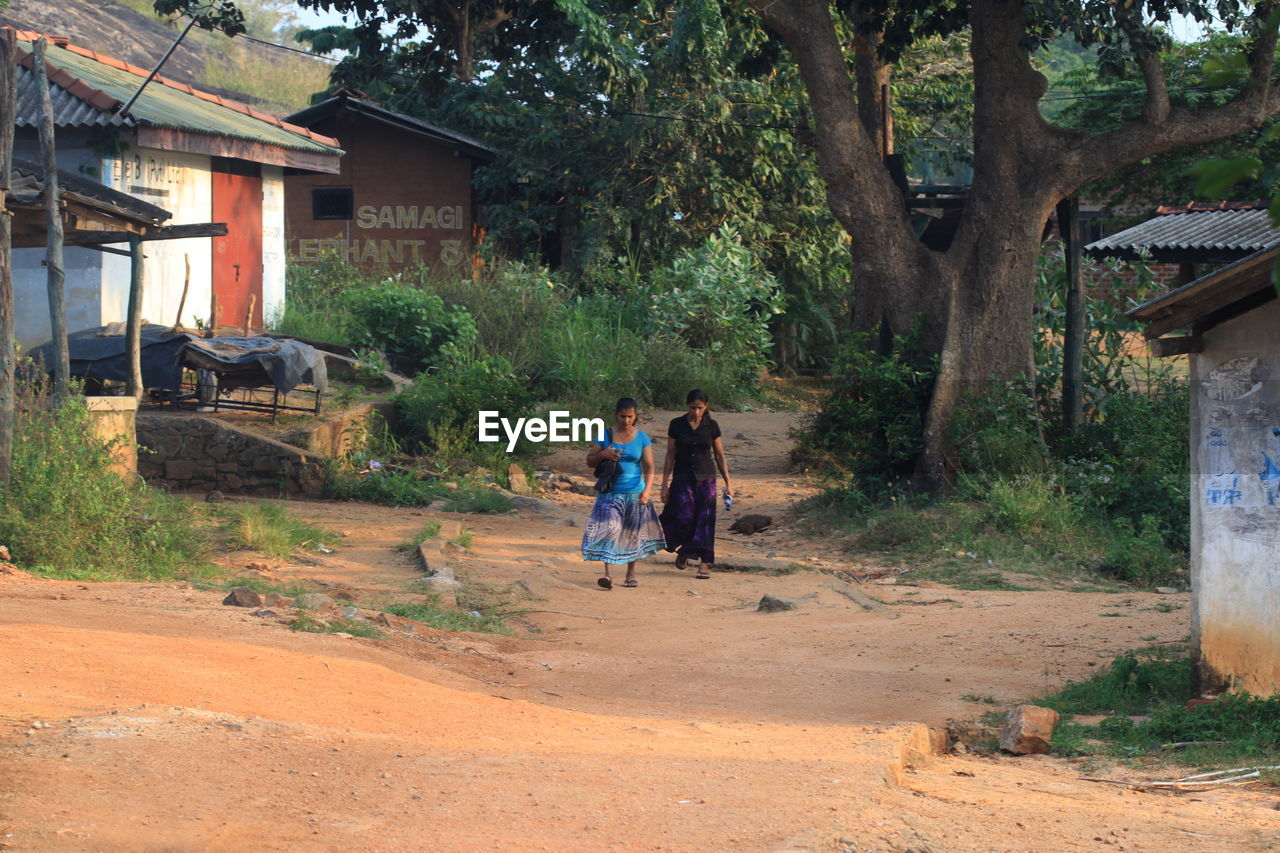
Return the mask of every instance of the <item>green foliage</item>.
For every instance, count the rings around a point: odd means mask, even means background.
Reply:
[[[337,343],[350,343],[347,331],[353,321],[343,294],[356,290],[377,286],[379,279],[346,262],[346,258],[337,252],[331,252],[323,256],[319,262],[312,264],[290,263],[287,269],[287,297],[283,310],[268,319],[268,327],[273,331],[302,338]]]
[[[869,500],[877,501],[901,492],[907,485],[923,443],[923,417],[936,375],[936,358],[924,350],[919,325],[909,335],[898,340],[893,355],[886,357],[873,352],[867,336],[855,337],[843,348],[837,367],[837,386],[800,435],[800,453],[814,460],[825,459],[856,485],[856,489]]]
[[[345,291],[342,296],[351,318],[348,339],[355,347],[377,347],[383,350],[399,370],[412,373],[440,362],[443,348],[465,346],[475,340],[476,332],[475,324],[469,312],[457,306],[447,309],[439,296],[402,282],[386,281],[379,286]]]
[[[381,632],[374,626],[364,620],[340,618],[332,619],[319,619],[307,613],[298,613],[288,626],[291,630],[308,633],[343,633],[353,636],[374,639],[381,638]]]
[[[404,426],[402,433],[414,447],[438,448],[444,439],[460,430],[469,430],[473,438],[479,410],[496,410],[509,419],[522,416],[532,401],[527,381],[516,375],[509,361],[500,355],[484,354],[471,347],[447,346],[441,354],[440,364],[433,370],[419,373],[412,387],[397,397],[397,421]]]
[[[503,634],[511,634],[512,630],[506,623],[502,608],[491,604],[477,610],[461,610],[441,605],[433,596],[421,601],[403,601],[387,603],[379,608],[385,612],[410,619],[439,630]]]
[[[1193,698],[1191,664],[1184,650],[1155,647],[1123,653],[1106,670],[1083,682],[1072,682],[1054,694],[1036,699],[1036,703],[1069,715],[1108,715],[1095,728],[1066,723],[1054,733],[1054,751],[1078,753],[1100,750],[1088,744],[1086,737],[1102,742],[1102,752],[1125,757],[1156,751],[1168,744],[1186,744],[1190,747],[1179,754],[1181,762],[1201,765],[1236,766],[1245,762],[1274,765],[1280,758],[1280,697],[1264,699],[1242,694],[1230,694],[1188,707],[1187,700]]]
[[[9,488],[0,497],[0,543],[7,544],[15,563],[27,569],[57,577],[92,580],[157,580],[187,575],[200,570],[199,558],[206,542],[187,503],[140,484],[128,483],[110,467],[112,446],[94,437],[83,401],[74,397],[55,407],[43,388],[20,381],[17,386],[16,417]]]
[[[456,489],[443,508],[447,511],[468,513],[491,514],[510,512],[513,507],[510,499],[503,493],[485,487],[465,484]]]
[[[653,331],[677,334],[691,349],[707,352],[712,357],[737,366],[739,383],[750,384],[754,374],[768,366],[772,342],[768,326],[774,315],[781,314],[784,301],[773,278],[762,271],[733,228],[724,226],[696,249],[685,253],[657,275],[651,296],[650,314]]]
[[[318,550],[325,538],[334,539],[333,533],[303,520],[290,511],[283,502],[265,501],[253,503],[232,503],[219,510],[229,547],[260,552],[276,558],[284,558],[300,549]]]
[[[1194,199],[1216,201],[1229,197],[1251,199],[1270,197],[1275,173],[1258,168],[1258,164],[1277,162],[1274,119],[1258,127],[1225,139],[1147,158],[1118,170],[1087,188],[1088,196],[1106,200],[1108,207],[1148,208],[1158,204],[1180,203]],[[1219,106],[1236,96],[1247,74],[1241,74],[1247,42],[1244,34],[1214,29],[1204,41],[1193,44],[1175,44],[1160,55],[1173,107],[1195,110]],[[1054,119],[1066,125],[1095,132],[1110,130],[1140,117],[1145,100],[1145,88],[1140,75],[1107,76],[1099,65],[1089,64],[1060,77]]]
[[[425,525],[416,535],[404,541],[397,546],[397,550],[407,552],[415,551],[422,542],[434,538],[439,535],[442,525],[440,521],[434,520]]]
[[[436,479],[428,477],[415,470],[385,469],[376,472],[358,469],[339,463],[328,468],[326,480],[326,495],[338,500],[360,501],[391,506],[424,506],[446,495],[448,490]]]
[[[1140,652],[1126,652],[1115,659],[1109,667],[1086,681],[1071,683],[1053,695],[1037,698],[1037,703],[1065,714],[1079,714],[1090,715],[1145,714],[1160,704],[1184,702],[1192,696],[1191,667],[1186,656],[1169,649],[1158,647]]]

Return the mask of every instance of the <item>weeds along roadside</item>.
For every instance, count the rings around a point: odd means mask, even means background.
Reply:
[[[204,540],[196,512],[187,501],[124,478],[111,467],[114,444],[95,437],[83,398],[75,395],[57,404],[39,371],[22,369],[15,384],[15,419],[10,484],[0,495],[0,542],[8,546],[14,562],[22,568],[51,577],[79,580],[164,580],[206,575],[210,570],[204,555]]]
[[[1133,330],[1114,303],[1091,299],[1085,357],[1085,423],[1070,435],[1062,429],[1058,388],[1061,377],[1061,269],[1053,259],[1044,260],[1040,282],[1041,329],[1034,343],[1037,376],[993,385],[961,406],[948,432],[954,480],[951,490],[939,499],[913,496],[907,485],[923,440],[922,403],[928,399],[936,367],[915,330],[897,339],[893,356],[883,359],[857,340],[838,358],[836,389],[798,435],[797,458],[828,489],[797,508],[810,530],[836,532],[859,556],[912,569],[912,577],[974,588],[1062,587],[1069,589],[1114,589],[1186,584],[1189,498],[1187,384],[1177,367],[1134,354],[1128,339]],[[1142,274],[1137,285],[1124,285],[1135,300],[1143,297]]]
[[[1275,788],[1280,782],[1275,766],[1280,764],[1280,697],[1264,699],[1241,694],[1226,694],[1210,701],[1200,700],[1194,690],[1191,660],[1185,643],[1148,645],[1121,654],[1094,676],[1029,700],[1034,704],[1054,709],[1063,716],[1052,735],[1051,753],[1073,761],[1086,773],[1095,773],[1114,763],[1175,778],[1198,772],[1231,768],[1263,768],[1256,782]],[[991,753],[997,750],[995,736],[1005,717],[1005,708],[981,715],[989,733],[969,745]],[[965,700],[983,704],[998,704],[989,696],[965,696]]]

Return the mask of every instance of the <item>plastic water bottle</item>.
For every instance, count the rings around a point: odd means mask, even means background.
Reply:
[[[723,497],[724,503],[724,508],[726,512],[731,511],[732,505],[732,498],[730,493],[725,489]]]

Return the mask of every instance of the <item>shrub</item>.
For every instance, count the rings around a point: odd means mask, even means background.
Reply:
[[[909,481],[916,458],[923,446],[923,418],[936,373],[936,358],[925,352],[919,326],[899,341],[893,356],[883,357],[870,350],[867,336],[858,336],[842,351],[838,369],[838,385],[823,405],[822,410],[809,420],[800,438],[800,454],[827,458],[843,473],[849,474],[856,489],[874,501],[901,491]]]
[[[296,516],[283,504],[276,502],[232,504],[221,510],[229,547],[258,551],[277,558],[285,558],[298,549],[306,548],[317,550],[326,536],[332,539],[333,534]]]
[[[482,409],[500,411],[505,418],[521,417],[533,400],[526,380],[516,375],[509,362],[503,357],[477,353],[473,347],[464,348],[449,346],[444,349],[440,365],[436,369],[418,374],[412,387],[397,397],[397,422],[402,436],[414,447],[435,448],[448,436],[459,430],[468,430],[474,439],[478,411]]]
[[[748,386],[754,385],[756,375],[769,364],[772,345],[769,323],[774,316],[782,312],[783,300],[776,281],[762,269],[731,227],[725,226],[696,250],[687,252],[665,269],[654,273],[650,297],[650,329],[653,333],[678,335],[691,349],[707,353],[734,367],[735,381]]]
[[[17,564],[42,573],[77,579],[161,579],[193,571],[204,541],[188,504],[138,483],[128,483],[111,467],[110,446],[93,436],[84,400],[72,398],[54,407],[38,386],[19,385],[9,489],[0,494],[0,541],[8,546]]]
[[[398,369],[411,373],[416,372],[435,364],[440,360],[441,350],[448,345],[464,345],[473,342],[477,334],[474,321],[467,309],[455,306],[447,310],[439,296],[399,282],[388,281],[375,288],[362,288],[345,291],[343,301],[351,316],[348,342],[355,347],[377,347],[382,349]]]

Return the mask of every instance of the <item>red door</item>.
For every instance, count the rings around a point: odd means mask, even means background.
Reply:
[[[213,238],[212,283],[217,315],[213,320],[214,325],[242,327],[252,302],[253,309],[250,326],[262,327],[263,270],[262,243],[262,178],[255,175],[234,174],[224,171],[214,171],[212,178],[212,221],[227,223],[227,236]]]

